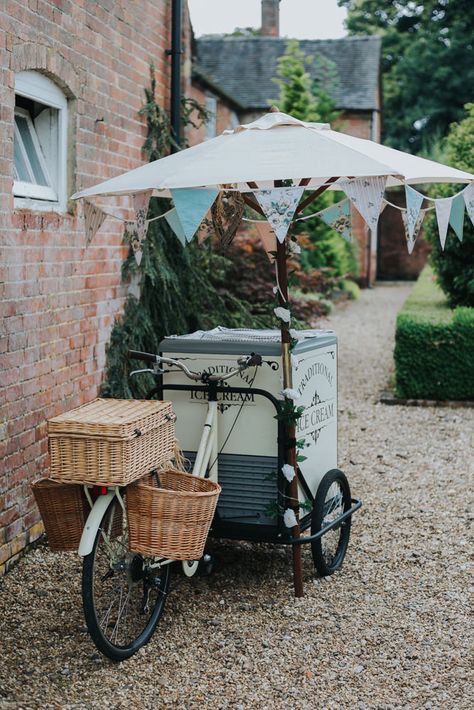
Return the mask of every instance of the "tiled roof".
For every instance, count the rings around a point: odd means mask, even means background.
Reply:
[[[196,41],[198,66],[206,76],[245,109],[263,109],[278,101],[279,89],[273,80],[276,74],[278,58],[285,52],[288,39],[268,37],[228,37],[214,35],[201,37]],[[366,110],[380,109],[379,84],[381,49],[381,37],[365,36],[328,40],[299,40],[299,46],[308,58],[314,58],[308,64],[307,70],[315,79],[321,70],[317,58],[326,59],[333,63],[337,77],[336,85],[329,89],[338,109]]]

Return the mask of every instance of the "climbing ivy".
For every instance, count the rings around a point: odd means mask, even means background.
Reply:
[[[163,219],[150,222],[144,246],[141,264],[137,266],[131,249],[122,267],[122,279],[139,285],[140,297],[129,296],[125,304],[123,315],[115,321],[107,351],[105,380],[101,389],[102,396],[119,398],[144,397],[152,381],[144,377],[129,381],[129,371],[143,364],[130,362],[127,356],[128,349],[159,353],[159,343],[165,335],[211,328],[219,324],[229,327],[261,327],[268,324],[264,319],[251,315],[249,304],[229,294],[226,288],[226,276],[229,266],[228,260],[212,249],[212,234],[203,246],[192,243],[184,249]],[[151,84],[145,91],[146,102],[139,113],[146,118],[148,132],[143,149],[149,161],[155,160],[169,153],[173,140],[169,117],[155,98],[156,83],[153,67],[151,67]],[[205,110],[193,100],[185,98],[182,104],[182,118],[184,127],[201,125],[207,118]],[[169,200],[151,198],[148,219],[164,213],[170,206]]]

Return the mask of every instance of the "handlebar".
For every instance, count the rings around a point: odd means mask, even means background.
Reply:
[[[190,379],[195,381],[210,382],[218,382],[226,380],[252,366],[260,366],[262,363],[262,356],[253,352],[250,356],[243,356],[237,360],[238,366],[224,375],[212,375],[202,371],[202,373],[191,371],[182,361],[170,358],[163,357],[159,355],[139,351],[129,350],[127,355],[132,359],[141,360],[145,362],[153,364],[155,367],[163,364],[176,367],[182,371]],[[159,373],[154,368],[153,372]]]

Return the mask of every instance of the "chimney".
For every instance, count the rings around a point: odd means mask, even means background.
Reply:
[[[261,36],[274,37],[279,37],[279,6],[280,0],[261,0],[262,16],[261,30],[260,31]]]

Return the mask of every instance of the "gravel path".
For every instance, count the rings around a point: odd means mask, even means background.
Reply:
[[[150,644],[129,661],[117,666],[97,654],[84,628],[80,596],[80,565],[75,555],[53,555],[42,546],[30,552],[0,584],[0,708],[156,708],[258,710],[433,708],[460,710],[474,707],[473,662],[473,562],[471,529],[474,518],[472,488],[472,440],[474,410],[385,406],[376,402],[390,375],[395,315],[409,292],[409,286],[384,286],[362,294],[361,300],[337,311],[328,321],[340,337],[340,466],[347,472],[354,493],[362,497],[365,505],[354,521],[350,547],[342,571],[327,580],[314,580],[309,550],[304,551],[306,597],[296,602],[292,596],[290,554],[287,549],[243,543],[214,544],[219,563],[212,577],[187,579],[174,576],[166,613]]]

